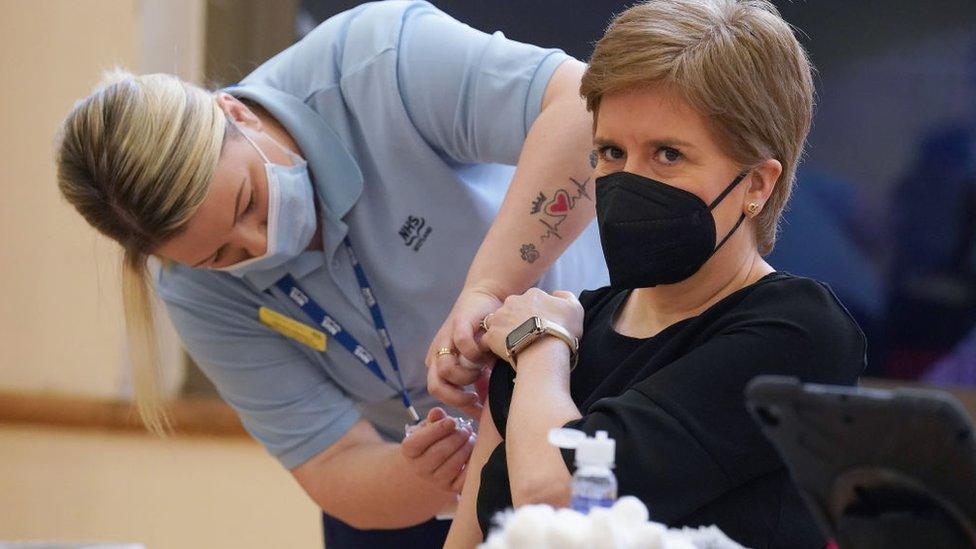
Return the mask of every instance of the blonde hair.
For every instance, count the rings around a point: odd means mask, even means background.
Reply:
[[[648,0],[630,8],[615,17],[596,46],[579,89],[596,121],[602,96],[609,93],[658,86],[675,90],[709,123],[710,129],[726,154],[745,167],[753,167],[772,157],[782,163],[783,171],[761,213],[753,220],[759,252],[765,255],[774,248],[779,219],[791,193],[797,167],[811,123],[814,99],[809,57],[772,3],[766,0]]]
[[[154,331],[151,286],[146,260],[160,244],[179,234],[204,199],[222,149],[226,120],[214,97],[205,90],[170,75],[158,74],[136,76],[120,70],[111,71],[91,95],[77,103],[67,117],[60,131],[56,162],[58,185],[62,194],[95,229],[118,242],[123,247],[122,270],[123,300],[135,390],[140,417],[149,430],[160,435],[169,430],[169,422],[160,392],[159,353]]]

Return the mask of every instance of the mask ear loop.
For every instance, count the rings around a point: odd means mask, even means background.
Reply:
[[[241,136],[250,143],[252,147],[256,150],[263,160],[265,164],[272,164],[263,152],[256,144],[252,139],[252,138],[245,133],[244,129],[235,122],[232,122]]]
[[[739,174],[727,187],[709,206],[710,213],[745,177],[750,172],[746,171]],[[733,227],[713,250],[711,255],[714,255],[731,237],[744,221],[747,216],[743,213]]]

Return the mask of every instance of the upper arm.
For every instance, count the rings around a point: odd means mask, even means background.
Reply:
[[[568,57],[559,50],[545,49],[507,39],[500,31],[490,35],[463,24],[429,5],[420,5],[405,16],[399,44],[397,70],[400,93],[411,121],[431,146],[457,162],[515,164],[529,128],[540,112],[551,76]]]
[[[193,297],[164,296],[171,317],[184,345],[201,369],[213,382],[222,398],[238,412],[245,429],[287,468],[294,468],[339,440],[360,417],[352,401],[311,358],[290,341],[262,325],[257,319],[257,306],[200,292]]]
[[[501,437],[492,419],[490,398],[487,398],[484,404],[479,425],[477,440],[467,467],[465,483],[462,493],[463,498],[467,497],[476,502],[480,484],[481,472],[490,455],[501,442]]]

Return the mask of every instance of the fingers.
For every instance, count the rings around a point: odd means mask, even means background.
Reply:
[[[428,451],[430,447],[457,431],[455,422],[450,417],[444,417],[433,423],[418,429],[412,433],[409,437],[405,438],[401,445],[401,450],[405,456],[411,459],[416,459],[420,457]]]
[[[470,369],[460,365],[460,360],[467,360],[462,357],[458,357],[451,355],[444,355],[435,359],[435,367],[441,380],[457,387],[463,387],[476,381],[480,374],[480,369]]]
[[[427,414],[428,420],[437,418],[435,422],[424,426],[416,430],[401,443],[400,452],[408,461],[410,469],[420,477],[436,485],[441,489],[459,491],[463,483],[463,470],[469,459],[476,441],[476,436],[469,427],[458,428],[454,419],[446,415],[442,409],[436,408]]]
[[[551,293],[553,296],[558,298],[570,301],[576,301],[576,296],[571,292],[566,291],[562,290],[558,290]]]
[[[442,379],[441,379],[438,368],[434,367],[428,370],[428,376],[427,380],[429,393],[434,396],[443,403],[461,410],[472,417],[480,417],[480,407],[477,394],[465,390],[461,387],[453,385]]]
[[[442,408],[438,407],[433,407],[428,413],[426,418],[428,423],[432,424],[443,418],[447,417],[446,413]]]
[[[507,325],[503,326],[502,317],[497,324],[490,326],[489,330],[482,338],[482,343],[488,348],[498,357],[503,358],[507,357],[507,348],[505,344],[505,339],[509,330]]]
[[[470,433],[466,441],[444,460],[439,467],[434,470],[432,477],[439,484],[453,486],[463,468],[468,461],[476,441],[476,436]]]
[[[449,333],[450,323],[446,321],[438,330],[431,342],[425,358],[425,363],[428,367],[432,364],[438,349],[444,346],[445,343],[450,341]]]
[[[470,455],[470,448],[465,452],[464,447],[472,437],[471,433],[465,429],[457,429],[449,435],[430,445],[424,453],[416,459],[418,469],[422,475],[446,486],[452,482],[458,470],[448,471],[441,471],[441,478],[436,475],[437,470],[443,465],[456,457],[455,453],[461,453],[463,460],[455,467],[459,467],[466,462],[466,456]]]
[[[456,320],[453,333],[453,343],[463,357],[474,363],[483,363],[487,357],[479,344],[476,334],[480,329],[480,324],[481,318],[473,319],[462,319],[460,318]]]

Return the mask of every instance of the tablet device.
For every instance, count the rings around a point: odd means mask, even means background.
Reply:
[[[746,387],[746,401],[751,414],[782,457],[807,504],[823,528],[843,549],[921,547],[976,548],[976,448],[972,423],[962,405],[948,393],[935,390],[913,389],[885,390],[800,383],[795,377],[759,376]]]

